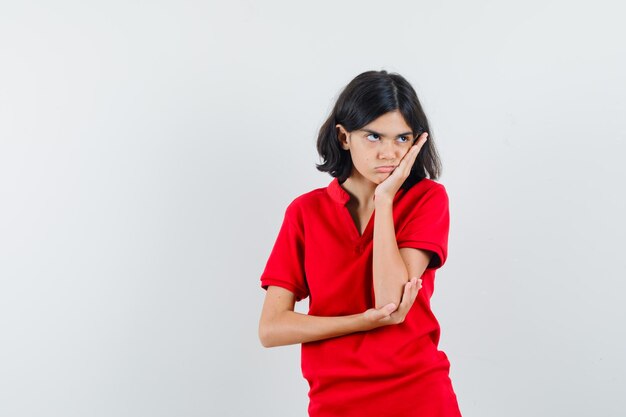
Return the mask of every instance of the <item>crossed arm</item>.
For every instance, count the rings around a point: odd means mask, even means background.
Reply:
[[[267,290],[259,323],[259,339],[264,347],[270,347],[308,342],[340,336],[356,332],[371,330],[382,326],[402,323],[413,303],[421,286],[421,277],[429,263],[432,252],[411,248],[398,248],[395,236],[395,231],[392,214],[392,202],[377,198],[373,243],[373,270],[375,307],[358,314],[339,316],[315,316],[294,312],[295,295],[290,291],[281,287],[270,285]]]

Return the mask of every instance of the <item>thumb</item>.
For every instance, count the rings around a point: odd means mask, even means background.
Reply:
[[[386,315],[393,313],[396,309],[396,305],[393,303],[389,303],[383,307],[383,311],[384,311],[388,314]]]
[[[378,309],[374,307],[366,311],[371,314],[371,318],[375,320],[380,320],[385,319],[385,318],[390,316],[390,314],[394,312],[396,308],[395,304],[394,303],[390,303]]]

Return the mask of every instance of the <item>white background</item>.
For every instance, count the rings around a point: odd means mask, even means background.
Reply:
[[[306,416],[308,387],[300,372],[300,345],[263,349],[256,334],[264,293],[258,282],[289,201],[306,191],[329,184],[331,177],[317,171],[316,134],[341,88],[360,72],[375,69],[401,73],[414,85],[427,113],[444,168],[441,179],[450,197],[451,225],[448,262],[437,274],[433,307],[442,327],[440,347],[451,359],[451,377],[464,417],[569,416],[623,416],[626,380],[625,225],[624,165],[626,96],[623,10],[618,1],[459,1],[321,1],[309,2],[76,1],[0,2],[0,416]]]

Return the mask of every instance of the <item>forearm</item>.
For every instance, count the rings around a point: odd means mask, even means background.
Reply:
[[[342,316],[334,316],[330,317],[322,316],[314,316],[291,311],[283,311],[278,313],[260,329],[260,334],[261,342],[264,347],[271,347],[316,341],[344,335],[360,331],[368,330],[368,324],[362,314],[357,314]]]
[[[389,303],[395,303],[397,307],[401,299],[404,284],[409,280],[407,268],[400,254],[397,244],[393,219],[393,202],[387,199],[377,198],[375,201],[375,212],[373,246],[373,283],[375,302],[375,307],[379,308]]]

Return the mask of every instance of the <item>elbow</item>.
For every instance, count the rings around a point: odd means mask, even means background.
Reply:
[[[266,348],[271,347],[270,338],[267,330],[267,326],[263,325],[262,321],[259,325],[258,332],[258,337],[260,342],[262,346]]]
[[[385,292],[381,291],[378,293],[374,292],[374,304],[376,309],[379,309],[391,303],[393,303],[397,309],[402,301],[404,293],[404,289],[407,281],[403,282],[402,286],[398,288],[385,288]]]
[[[258,334],[259,340],[261,344],[264,348],[269,348],[277,346],[274,339],[273,334],[269,325],[262,321],[259,323]]]
[[[270,348],[275,346],[267,335],[259,333],[259,338],[261,345],[265,348]]]

